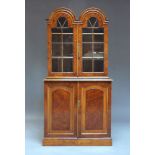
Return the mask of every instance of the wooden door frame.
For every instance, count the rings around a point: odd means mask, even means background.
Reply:
[[[108,27],[107,20],[105,15],[100,9],[94,8],[89,8],[85,10],[81,13],[79,20],[83,23],[80,26],[79,24],[78,33],[79,31],[78,36],[78,41],[79,49],[78,54],[79,59],[77,60],[79,60],[78,71],[78,76],[107,76],[108,74]],[[82,72],[82,28],[87,28],[87,22],[91,17],[95,17],[98,21],[99,25],[100,28],[104,28],[104,72]]]
[[[77,120],[78,126],[77,124],[78,130],[78,138],[90,138],[95,137],[93,138],[110,137],[111,135],[111,97],[110,99],[111,93],[111,82],[79,82],[78,87],[78,100],[80,100],[80,107],[78,109],[78,122]],[[88,90],[92,88],[95,88],[103,91],[104,93],[104,103],[103,103],[105,111],[103,113],[103,130],[96,130],[92,131],[83,129],[82,125],[81,127],[83,116],[86,113],[83,110],[83,106],[85,106],[85,100],[84,98],[86,94],[83,93],[87,92],[79,85],[83,85],[84,84],[86,89]],[[84,131],[82,134],[82,130]],[[97,133],[96,135],[94,134]]]
[[[47,32],[48,48],[48,77],[63,77],[67,76],[72,77],[77,75],[77,45],[76,47],[77,41],[77,29],[75,24],[74,23],[75,19],[76,20],[74,13],[69,9],[65,8],[61,7],[63,8],[56,9],[53,13],[52,12],[47,20]],[[64,17],[66,18],[68,22],[68,26],[69,28],[73,28],[73,72],[52,72],[52,40],[52,34],[51,29],[56,27],[57,19],[60,17]]]
[[[77,137],[77,101],[77,90],[78,90],[77,86],[77,82],[60,82],[56,81],[54,82],[44,81],[44,137],[58,137],[56,138],[65,137]],[[56,90],[57,90],[59,89],[68,90],[66,91],[71,92],[70,95],[71,93],[70,99],[71,104],[70,111],[71,109],[70,115],[72,114],[72,116],[70,116],[70,126],[70,130],[65,131],[63,130],[59,131],[55,130],[52,130],[50,126],[51,126],[51,116],[52,118],[51,106],[52,102],[50,100],[50,95]],[[71,99],[72,99],[74,100],[71,101]],[[54,86],[56,87],[53,87]]]

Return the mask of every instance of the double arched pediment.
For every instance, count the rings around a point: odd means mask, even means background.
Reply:
[[[68,23],[68,27],[71,27],[71,25],[78,22],[84,24],[86,27],[88,24],[88,22],[92,17],[96,19],[97,21],[98,26],[102,27],[103,25],[107,23],[107,20],[105,15],[101,10],[97,8],[92,7],[87,9],[86,9],[83,11],[81,13],[79,17],[80,18],[76,18],[76,17],[73,11],[67,8],[59,8],[54,11],[49,15],[48,19],[47,19],[49,24],[51,24],[56,27],[57,25],[57,23],[60,17],[64,17]]]

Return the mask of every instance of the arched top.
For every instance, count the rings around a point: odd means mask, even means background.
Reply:
[[[71,27],[73,23],[76,19],[74,14],[70,9],[66,8],[62,8],[64,7],[60,8],[59,8],[55,10],[49,15],[48,19],[48,23],[53,27],[57,27],[57,22],[59,18],[65,18],[68,23],[68,27]]]
[[[97,8],[92,7],[87,9],[86,9],[83,11],[82,12],[79,19],[84,25],[85,26],[87,26],[88,22],[91,18],[95,20],[96,18],[98,20],[98,24],[101,28],[105,23],[106,25],[106,17],[104,13],[99,9]]]

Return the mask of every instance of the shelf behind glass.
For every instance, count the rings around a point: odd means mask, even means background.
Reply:
[[[73,58],[63,57],[52,57],[52,72],[73,72]]]
[[[97,57],[99,58],[94,57],[96,58],[83,58],[82,61],[83,72],[92,72],[90,73],[97,72],[103,72],[104,70],[104,61],[103,63],[104,59],[105,58]]]
[[[94,27],[87,27],[89,28],[84,28],[82,29],[82,33],[104,33],[104,28]]]
[[[63,34],[59,33],[57,34],[52,34],[52,43],[55,42],[73,42],[73,34]]]
[[[102,56],[103,58],[104,49],[103,45],[104,46],[103,42],[102,44],[98,43],[93,43],[95,44],[91,43],[84,43],[82,46],[82,52],[83,50],[82,55],[85,56],[89,56],[87,57],[94,56],[92,57],[98,56]]]
[[[63,27],[64,28],[58,27],[56,28],[52,28],[51,31],[53,33],[73,33],[73,28]]]

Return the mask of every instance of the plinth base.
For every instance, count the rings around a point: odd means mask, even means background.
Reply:
[[[70,139],[64,139],[48,138],[44,138],[43,141],[43,145],[46,146],[112,146],[112,139],[110,138],[88,138],[90,139],[86,138]]]

